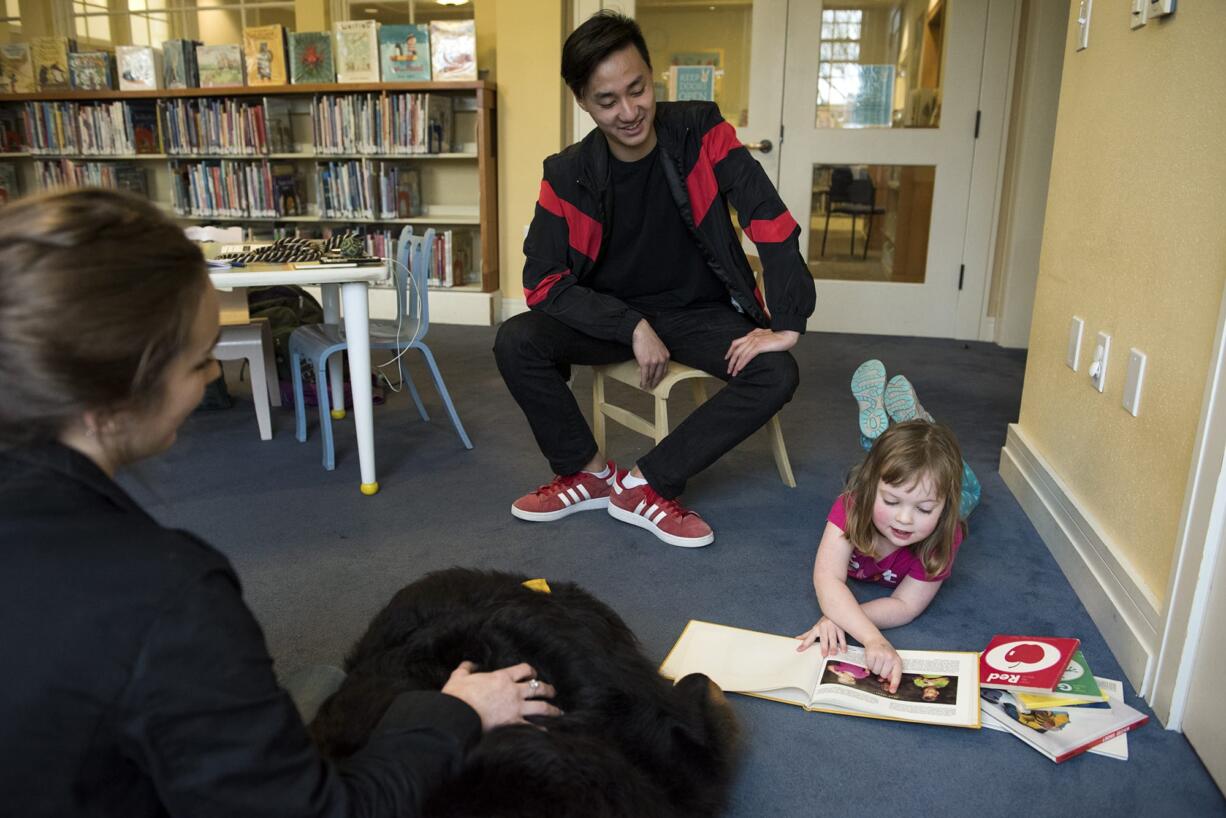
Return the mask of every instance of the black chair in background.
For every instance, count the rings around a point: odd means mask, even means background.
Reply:
[[[885,214],[885,208],[876,205],[875,189],[871,177],[865,176],[858,178],[854,177],[849,167],[839,166],[831,169],[830,187],[827,200],[826,215],[821,254],[824,258],[826,251],[826,244],[831,214],[850,215],[852,220],[850,234],[850,254],[854,257],[855,230],[857,217],[867,218],[867,232],[861,259],[866,258],[871,237],[874,215]]]

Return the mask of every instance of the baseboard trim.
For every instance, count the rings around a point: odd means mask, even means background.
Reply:
[[[1135,579],[1135,575],[1119,558],[1101,531],[1078,507],[1073,495],[1030,443],[1016,424],[1010,424],[1002,453],[999,473],[1022,507],[1104,637],[1134,688],[1143,696],[1160,643],[1161,615],[1156,599]]]
[[[530,309],[523,299],[511,298],[503,298],[501,304],[501,315],[500,320],[505,320],[518,314],[526,312]]]

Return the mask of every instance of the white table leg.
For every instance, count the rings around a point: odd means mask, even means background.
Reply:
[[[331,392],[331,417],[336,420],[343,419],[346,415],[345,406],[342,359],[335,355],[328,360],[328,376]],[[325,324],[340,324],[340,285],[334,283],[321,285],[322,304]],[[364,309],[363,316],[367,315]]]
[[[373,420],[368,302],[368,286],[366,282],[347,282],[341,285],[341,293],[344,303],[344,318],[353,402],[354,419],[358,446],[362,493],[369,495],[377,493],[379,487],[376,477],[373,431]]]

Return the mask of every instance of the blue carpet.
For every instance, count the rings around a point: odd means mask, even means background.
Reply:
[[[813,555],[825,515],[859,453],[850,372],[871,356],[912,380],[927,410],[954,429],[983,485],[983,498],[950,579],[924,616],[888,635],[899,648],[975,650],[999,632],[1076,635],[1095,673],[1124,680],[1119,665],[996,470],[1008,423],[1017,420],[1025,354],[982,343],[810,333],[797,348],[802,384],[782,418],[798,489],[779,482],[765,436],[755,436],[691,482],[684,499],[711,523],[718,539],[710,548],[691,550],[670,547],[601,513],[581,514],[553,524],[520,523],[507,512],[512,499],[550,478],[526,425],[491,360],[492,328],[433,327],[428,339],[476,449],[463,450],[415,352],[407,357],[432,419],[421,423],[403,393],[374,410],[380,494],[361,496],[352,421],[337,422],[337,469],[324,472],[314,415],[307,444],[294,441],[292,409],[274,410],[275,439],[260,442],[249,400],[228,411],[198,412],[185,425],[173,450],[127,474],[126,485],[162,522],[194,531],[229,554],[244,582],[246,599],[260,620],[280,672],[317,662],[338,663],[372,616],[400,587],[429,570],[455,565],[498,568],[579,582],[620,611],[651,657],[661,660],[690,617],[788,635],[806,630],[819,616],[811,581]],[[744,754],[729,816],[889,815],[1222,815],[1226,803],[1184,737],[1152,723],[1130,734],[1130,762],[1084,754],[1057,766],[1010,735],[817,714],[762,700],[732,696],[746,733]],[[610,454],[627,465],[645,451],[645,439],[611,425]],[[586,411],[590,406],[590,375],[581,369],[574,386]],[[674,397],[674,418],[689,410],[687,393]],[[1149,712],[1129,687],[1129,703]]]

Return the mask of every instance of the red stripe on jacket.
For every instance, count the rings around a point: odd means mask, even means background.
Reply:
[[[733,149],[740,146],[733,127],[726,120],[721,122],[704,134],[702,145],[697,161],[687,177],[686,184],[695,225],[700,224],[718,193],[718,184],[715,177],[714,166],[723,159]]]
[[[547,180],[542,180],[538,202],[544,209],[556,216],[565,218],[568,228],[568,239],[570,246],[590,259],[595,260],[599,252],[602,237],[600,224],[593,218],[558,196]]]
[[[786,240],[798,225],[790,213],[786,210],[773,219],[767,220],[752,220],[745,230],[750,239],[756,243],[766,242],[777,243]]]
[[[527,305],[531,307],[545,299],[553,285],[565,275],[571,272],[568,270],[563,273],[555,273],[545,277],[532,289],[524,288],[525,300]]]

